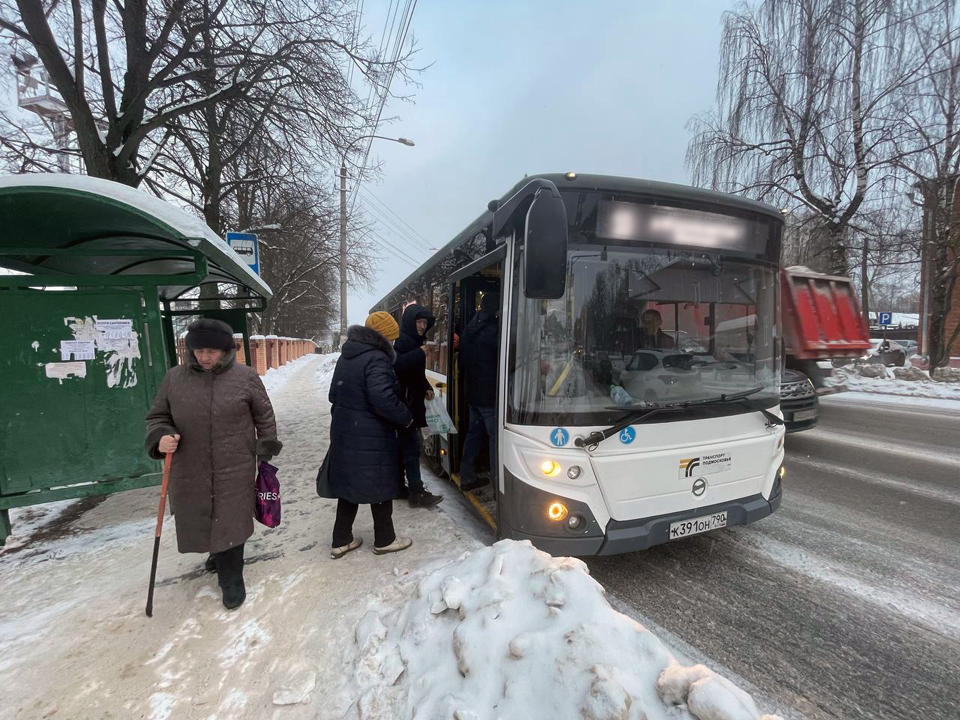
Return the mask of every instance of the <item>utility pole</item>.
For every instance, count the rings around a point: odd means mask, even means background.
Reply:
[[[339,343],[341,347],[346,340],[348,323],[347,302],[347,221],[346,196],[346,158],[348,153],[357,142],[366,139],[381,139],[399,143],[406,146],[413,147],[416,143],[406,138],[392,138],[376,135],[365,135],[353,140],[344,151],[341,160],[340,179],[340,322]]]
[[[346,232],[346,166],[344,157],[340,170],[340,332],[339,345],[342,346],[346,339],[348,323],[347,314],[347,255]]]

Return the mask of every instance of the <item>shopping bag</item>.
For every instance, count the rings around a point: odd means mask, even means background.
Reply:
[[[281,511],[280,488],[277,472],[278,469],[265,461],[260,461],[256,483],[256,492],[255,515],[256,520],[267,527],[274,528],[281,523]]]
[[[434,396],[435,398],[425,401],[426,419],[430,435],[456,434],[457,430],[451,418],[447,412],[444,402],[440,397]]]

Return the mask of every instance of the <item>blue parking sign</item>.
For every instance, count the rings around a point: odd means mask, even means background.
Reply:
[[[892,312],[878,312],[878,325],[885,326],[892,325]]]

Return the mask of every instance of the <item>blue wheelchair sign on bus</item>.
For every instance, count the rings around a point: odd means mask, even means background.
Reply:
[[[634,428],[629,426],[620,431],[619,436],[620,442],[623,444],[630,444],[635,440],[636,436],[636,432]]]
[[[878,312],[878,324],[882,326],[888,326],[893,324],[892,319],[892,312]]]
[[[259,275],[259,248],[258,235],[251,233],[228,232],[226,238],[228,244],[234,251],[252,270],[255,274]]]
[[[569,440],[569,432],[563,428],[555,428],[550,435],[550,440],[553,445],[559,447],[565,446]]]

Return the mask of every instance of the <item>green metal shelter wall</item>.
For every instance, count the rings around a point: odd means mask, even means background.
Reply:
[[[166,369],[165,357],[156,288],[55,291],[21,289],[0,291],[0,334],[4,349],[0,356],[3,400],[0,404],[0,507],[11,507],[63,497],[74,497],[155,483],[159,466],[143,451],[144,417]],[[68,489],[64,486],[94,482],[102,485]]]

